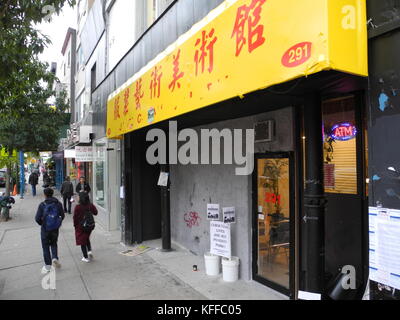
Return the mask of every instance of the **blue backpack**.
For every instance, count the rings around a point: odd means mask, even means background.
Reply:
[[[45,203],[44,212],[44,226],[46,231],[53,231],[59,229],[62,223],[62,219],[60,215],[59,214],[59,210],[57,204],[52,202],[53,203]]]

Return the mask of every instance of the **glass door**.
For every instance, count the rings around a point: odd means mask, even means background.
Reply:
[[[275,289],[288,294],[291,287],[291,258],[292,254],[291,227],[292,204],[294,196],[292,192],[292,181],[291,177],[293,173],[291,168],[292,162],[289,154],[285,153],[275,153],[266,155],[259,155],[256,160],[257,171],[255,169],[254,185],[256,196],[254,200],[256,207],[256,215],[254,221],[253,243],[254,247],[253,273],[254,279],[264,283]]]

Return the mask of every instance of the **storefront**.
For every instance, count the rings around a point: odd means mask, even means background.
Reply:
[[[168,236],[199,256],[210,250],[210,220],[207,216],[207,204],[219,204],[221,209],[234,207],[235,217],[230,221],[232,254],[240,258],[240,274],[242,279],[258,281],[295,298],[298,290],[317,292],[325,287],[325,274],[330,281],[344,265],[355,265],[360,284],[364,284],[368,278],[365,233],[366,168],[365,145],[365,78],[367,74],[366,2],[357,0],[337,1],[258,1],[241,0],[224,2],[109,97],[107,108],[107,138],[124,137],[124,181],[125,188],[124,241],[131,243]],[[169,188],[158,187],[160,171],[169,173]],[[243,155],[255,155],[250,160],[254,167],[244,175],[236,171],[250,164]],[[158,143],[158,163],[149,161],[148,153]],[[160,152],[163,143],[168,146],[166,160]],[[206,131],[212,134],[206,142],[201,135]],[[205,145],[212,148],[212,155],[203,151]],[[197,147],[191,148],[193,140],[197,140]],[[219,153],[219,162],[214,160],[215,153]],[[255,136],[247,139],[252,131]]]

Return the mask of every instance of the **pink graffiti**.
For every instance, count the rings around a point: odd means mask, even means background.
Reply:
[[[198,213],[196,212],[188,212],[190,213],[185,213],[184,217],[184,221],[186,222],[187,227],[191,228],[194,226],[199,226],[200,218]]]

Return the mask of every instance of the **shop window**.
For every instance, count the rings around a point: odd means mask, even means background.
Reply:
[[[357,146],[357,135],[359,128],[356,127],[355,114],[355,104],[354,97],[343,98],[330,100],[323,102],[323,123],[324,179],[325,193],[357,194],[357,154],[356,150]]]
[[[106,141],[101,141],[95,143],[94,180],[93,197],[96,204],[106,209],[107,172],[106,161]]]

